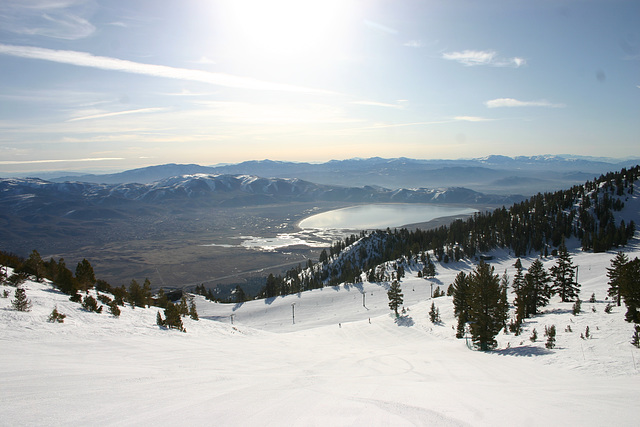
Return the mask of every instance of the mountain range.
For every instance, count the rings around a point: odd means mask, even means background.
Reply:
[[[582,183],[606,172],[632,166],[640,162],[639,158],[615,159],[569,156],[524,156],[512,157],[494,155],[481,158],[449,160],[432,160],[401,158],[387,159],[377,157],[362,159],[333,160],[325,163],[288,162],[268,160],[248,161],[236,164],[205,166],[194,164],[170,164],[145,167],[112,174],[93,175],[68,175],[53,176],[48,179],[55,182],[76,181],[111,184],[132,183],[152,183],[166,178],[188,174],[213,174],[252,175],[270,178],[295,178],[320,184],[354,187],[379,186],[391,189],[414,188],[465,187],[476,191],[497,194],[517,194],[532,195],[540,192],[551,191]]]

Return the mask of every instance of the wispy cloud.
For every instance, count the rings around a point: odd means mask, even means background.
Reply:
[[[390,108],[400,109],[404,108],[404,106],[399,104],[395,104],[387,103],[372,101],[352,101],[351,104],[363,105],[368,106],[372,106]]]
[[[159,77],[189,81],[193,81],[234,88],[268,91],[278,91],[323,94],[332,94],[333,92],[323,90],[265,81],[222,73],[215,73],[199,70],[172,67],[168,66],[141,63],[109,57],[98,56],[83,52],[63,50],[57,50],[35,47],[0,44],[0,54],[31,59],[36,59],[93,68]]]
[[[116,157],[106,157],[102,158],[93,158],[71,159],[58,159],[36,160],[12,161],[0,161],[0,165],[7,165],[30,164],[53,163],[70,162],[90,162],[105,161],[120,160],[124,160],[124,158]]]
[[[130,110],[114,112],[106,113],[95,114],[78,117],[67,120],[67,122],[72,122],[84,120],[97,119],[117,116],[134,114],[147,113],[158,112],[167,110],[166,108],[158,107],[154,107],[152,108],[146,108]]]
[[[412,40],[405,42],[403,45],[408,47],[419,48],[423,46],[423,43],[419,40]]]
[[[83,16],[87,10],[84,6],[85,0],[68,0],[64,1],[40,0],[26,1],[4,0],[0,5],[0,28],[18,34],[32,36],[40,36],[68,40],[75,40],[88,37],[96,31],[96,27]]]
[[[496,51],[488,50],[481,51],[477,50],[463,50],[465,51],[451,52],[446,52],[442,54],[443,59],[456,61],[466,66],[478,66],[485,65],[497,67],[513,67],[517,68],[526,64],[525,59],[519,57],[507,58],[499,57]]]
[[[376,30],[377,30],[393,35],[397,34],[398,32],[397,30],[374,21],[366,20],[365,21],[365,25]]]
[[[550,102],[546,100],[532,101],[523,101],[511,98],[500,98],[491,100],[485,102],[485,105],[489,108],[512,107],[539,107],[558,108],[562,108],[566,106],[563,104],[555,104]]]
[[[490,119],[474,116],[457,116],[453,118],[455,119],[454,120],[459,121],[478,122],[491,121],[494,119]]]

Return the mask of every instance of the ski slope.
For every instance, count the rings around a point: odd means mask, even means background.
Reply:
[[[187,334],[155,326],[157,308],[123,308],[120,318],[87,312],[47,284],[28,282],[23,286],[34,305],[30,313],[11,310],[14,288],[0,286],[12,294],[0,302],[0,425],[73,425],[361,426],[462,426],[637,425],[637,392],[640,388],[640,351],[630,344],[634,326],[624,321],[624,305],[604,314],[607,283],[606,270],[615,253],[589,254],[574,252],[573,263],[579,266],[583,314],[572,316],[570,303],[560,303],[556,296],[539,317],[528,319],[520,336],[498,335],[499,349],[486,353],[468,350],[464,340],[456,339],[451,297],[435,298],[443,323],[435,325],[428,320],[430,284],[410,270],[402,283],[407,314],[398,321],[389,310],[385,284],[346,285],[240,304],[215,304],[196,296],[200,321],[184,318]],[[436,283],[445,291],[459,270],[471,272],[475,265],[464,262],[437,265]],[[513,260],[506,252],[494,252],[496,273],[514,275]],[[557,327],[556,349],[545,349],[544,325]],[[67,315],[64,324],[53,324],[45,321],[54,306]],[[640,255],[638,246],[624,249],[631,258]],[[580,339],[588,325],[593,338]],[[534,327],[538,333],[537,343],[529,340]],[[551,257],[543,262],[548,269],[555,262]],[[534,258],[523,258],[525,269]],[[586,302],[595,292],[597,303]]]

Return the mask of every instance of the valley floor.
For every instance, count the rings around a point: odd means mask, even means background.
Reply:
[[[607,284],[606,271],[614,252],[602,254],[574,254],[574,264],[579,265],[583,314],[572,316],[570,303],[559,303],[556,296],[542,314],[528,321],[521,336],[499,334],[499,349],[485,353],[468,350],[464,340],[455,339],[451,297],[435,298],[444,322],[434,325],[427,316],[431,305],[429,282],[409,271],[402,284],[407,314],[398,320],[390,314],[384,283],[331,287],[286,297],[248,302],[241,305],[211,303],[196,297],[200,321],[184,318],[187,334],[155,326],[156,309],[124,308],[120,317],[86,312],[47,285],[30,282],[24,285],[34,309],[26,314],[9,309],[12,296],[0,300],[0,425],[213,425],[327,426],[354,425],[534,426],[538,425],[637,426],[637,392],[640,387],[640,351],[629,344],[634,326],[624,322],[624,307],[614,307],[611,314],[604,313]],[[470,271],[475,267],[468,263],[439,264],[436,285],[445,290],[459,270]],[[515,272],[507,253],[494,253],[496,272]],[[544,327],[553,324],[558,328],[556,349],[545,349]],[[68,316],[63,324],[51,324],[45,320],[55,305]],[[592,339],[579,338],[589,325]],[[631,258],[640,255],[639,248],[627,249]],[[535,343],[529,339],[535,327],[539,337]],[[596,303],[586,302],[594,292]],[[534,258],[522,260],[526,268]],[[555,261],[544,261],[547,268]]]

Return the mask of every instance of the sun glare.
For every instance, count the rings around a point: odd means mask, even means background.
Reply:
[[[346,21],[349,16],[349,1],[339,0],[306,1],[294,0],[233,0],[226,3],[225,19],[230,37],[227,41],[240,54],[290,56],[325,56],[338,49],[345,34]]]

